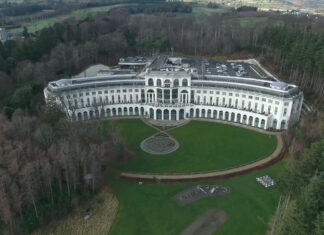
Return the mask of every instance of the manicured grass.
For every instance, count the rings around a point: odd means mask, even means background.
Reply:
[[[252,172],[247,175],[235,177],[227,180],[218,180],[194,183],[178,184],[146,184],[140,185],[121,180],[117,177],[111,180],[109,184],[114,190],[117,195],[120,205],[119,211],[109,235],[134,234],[139,235],[143,234],[158,235],[174,235],[178,234],[209,209],[216,208],[224,210],[228,215],[228,221],[217,230],[215,234],[230,235],[238,234],[243,235],[258,235],[263,234],[267,231],[269,222],[275,211],[279,198],[279,192],[277,186],[270,188],[265,188],[256,182],[256,177],[268,174],[276,180],[278,176],[283,170],[283,162],[264,170]],[[192,204],[181,207],[173,200],[174,195],[196,184],[213,184],[227,186],[231,187],[231,192],[224,196],[217,196],[203,199]]]
[[[164,155],[151,155],[141,150],[140,145],[141,141],[146,138],[157,132],[157,131],[149,127],[140,120],[119,120],[117,122],[121,129],[121,133],[131,145],[136,153],[136,159],[125,166],[123,170],[127,171],[138,172],[163,173],[169,172],[174,173],[197,172],[202,172],[225,169],[248,163],[270,155],[274,150],[276,146],[276,140],[275,136],[267,135],[242,128],[217,123],[192,121],[188,124],[170,131],[169,133],[176,138],[180,145],[179,149],[170,154]]]

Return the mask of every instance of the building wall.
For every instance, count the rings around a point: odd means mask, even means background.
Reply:
[[[155,119],[166,120],[174,120],[196,118],[209,118],[242,123],[264,129],[270,128],[277,129],[286,129],[298,121],[300,116],[303,99],[303,94],[294,97],[288,98],[277,97],[256,92],[250,92],[236,89],[210,88],[203,88],[191,87],[191,80],[190,76],[171,77],[155,76],[149,74],[144,77],[145,81],[145,86],[106,87],[101,87],[89,89],[82,89],[64,92],[54,96],[56,100],[68,114],[72,120],[85,120],[96,117],[133,116],[143,116]],[[45,89],[45,97],[52,93]]]

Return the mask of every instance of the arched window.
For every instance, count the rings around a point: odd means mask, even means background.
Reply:
[[[284,120],[281,121],[280,129],[285,129],[286,127],[286,121]]]
[[[160,87],[161,87],[161,79],[157,79],[157,86]]]
[[[154,82],[153,84],[153,79],[151,78],[148,79],[148,84],[149,86],[153,86]]]
[[[183,87],[187,87],[188,85],[188,80],[187,79],[183,79],[182,81],[182,85]]]
[[[179,81],[180,80],[176,79],[174,81],[174,87],[178,87],[179,85]]]
[[[171,81],[167,79],[166,81],[165,79],[164,86],[168,88],[169,86],[170,88],[171,82]]]
[[[276,129],[277,128],[277,124],[278,122],[275,118],[273,121],[272,128]]]

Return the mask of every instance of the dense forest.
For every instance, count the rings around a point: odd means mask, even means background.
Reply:
[[[102,176],[110,166],[127,162],[134,155],[125,142],[120,137],[117,129],[112,126],[108,133],[102,129],[100,122],[82,123],[70,123],[65,120],[63,114],[55,107],[44,108],[42,89],[50,81],[75,74],[90,65],[98,63],[113,65],[117,63],[118,58],[137,54],[146,55],[156,52],[169,52],[172,48],[178,53],[207,56],[223,55],[229,58],[254,56],[261,60],[284,80],[298,84],[305,90],[306,98],[312,101],[318,112],[304,117],[299,125],[291,129],[285,136],[291,158],[290,167],[283,179],[283,193],[287,207],[282,213],[279,207],[275,220],[277,224],[271,229],[278,234],[323,234],[323,204],[320,199],[323,195],[323,168],[319,158],[323,155],[324,142],[320,140],[324,129],[323,116],[320,105],[324,95],[324,22],[323,18],[284,16],[276,13],[248,12],[232,12],[222,15],[216,13],[202,16],[198,19],[190,13],[191,7],[177,3],[159,7],[148,4],[147,8],[139,7],[121,7],[81,21],[70,19],[32,34],[24,29],[24,40],[0,42],[0,106],[2,113],[0,117],[0,150],[1,154],[0,215],[3,229],[17,234],[26,233],[62,214],[69,212],[73,207],[92,195],[101,184]],[[251,27],[242,25],[239,20],[241,17],[267,18],[267,23],[255,24]],[[181,17],[166,12],[175,13],[179,11],[188,15]],[[280,225],[277,221],[287,221],[289,226]],[[134,13],[154,13],[154,14],[135,16]]]

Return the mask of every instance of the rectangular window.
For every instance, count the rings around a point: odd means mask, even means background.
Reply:
[[[172,89],[172,103],[177,103],[178,101],[178,89]]]
[[[92,92],[92,95],[96,95],[96,92]]]
[[[162,101],[162,89],[157,89],[157,99],[160,101]]]
[[[98,91],[98,94],[102,94],[102,91]]]
[[[274,114],[277,115],[278,111],[278,107],[275,107],[275,111]]]
[[[194,95],[195,93],[193,89],[191,92],[191,103],[194,103]]]
[[[144,89],[141,89],[141,101],[144,102],[145,102],[145,93]]]
[[[284,108],[283,116],[286,116],[287,114],[287,108]]]
[[[164,102],[166,103],[170,103],[170,89],[165,89],[163,90],[164,94]]]

